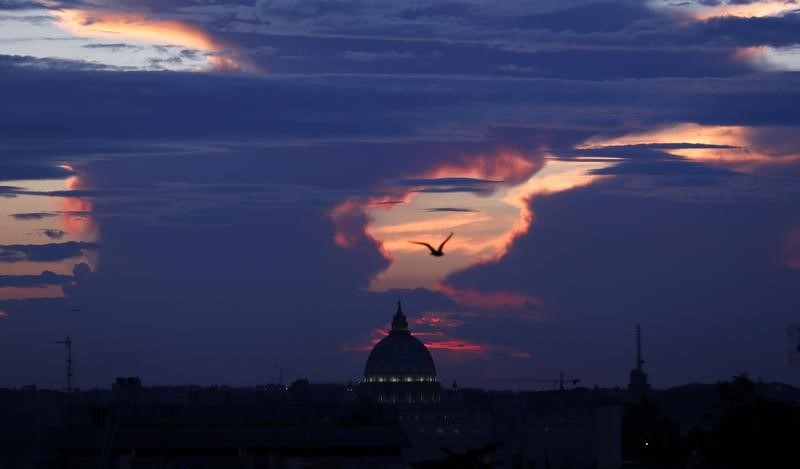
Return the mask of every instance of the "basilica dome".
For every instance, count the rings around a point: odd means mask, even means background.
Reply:
[[[365,377],[391,376],[436,377],[436,372],[434,362],[430,353],[423,343],[409,332],[406,319],[402,312],[400,305],[398,305],[398,311],[395,315],[390,333],[375,345],[368,358],[365,369]]]
[[[421,341],[413,336],[409,330],[407,320],[402,310],[402,306],[398,302],[398,307],[393,319],[389,334],[374,346],[366,362],[364,385],[370,395],[380,402],[409,404],[439,402],[439,384],[436,378],[435,364],[429,351]]]

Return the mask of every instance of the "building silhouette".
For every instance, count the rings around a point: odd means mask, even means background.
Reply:
[[[189,467],[198,468],[398,468],[458,467],[618,469],[621,464],[622,391],[580,388],[539,391],[493,391],[440,385],[433,357],[424,344],[412,334],[399,302],[388,333],[368,354],[362,383],[315,383],[299,378],[287,387],[279,383],[246,387],[181,385],[177,386],[145,386],[138,377],[119,377],[110,388],[63,392],[33,389],[0,389],[0,468],[41,468],[46,467],[87,468]]]
[[[365,393],[379,403],[390,405],[423,405],[439,403],[441,399],[441,386],[437,379],[435,365],[431,354],[422,342],[411,334],[406,317],[402,310],[402,304],[398,301],[397,310],[393,318],[389,333],[373,347],[366,363],[362,387]]]

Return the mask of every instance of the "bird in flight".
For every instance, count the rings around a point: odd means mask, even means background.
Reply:
[[[431,256],[439,257],[444,256],[443,248],[453,235],[452,231],[447,238],[441,243],[437,249],[436,249],[428,243],[416,241],[409,241],[412,243],[422,245],[427,247],[430,251]]]

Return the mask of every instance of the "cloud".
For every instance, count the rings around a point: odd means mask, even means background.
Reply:
[[[95,71],[125,70],[125,67],[117,67],[100,63],[77,60],[49,58],[39,58],[31,56],[16,56],[0,55],[0,67],[12,69],[29,70],[35,70],[51,72],[56,71],[84,71],[82,72]]]
[[[205,30],[193,24],[169,19],[162,19],[155,16],[137,12],[92,9],[63,8],[53,11],[57,18],[56,24],[74,35],[82,37],[111,38],[117,41],[121,38],[165,45],[175,45],[200,51],[206,52],[211,69],[219,71],[231,70],[256,71],[256,68],[245,60],[238,57],[229,47],[213,37]]]
[[[411,188],[411,191],[417,193],[454,193],[463,192],[479,194],[487,194],[493,192],[502,181],[490,180],[466,177],[451,177],[447,178],[417,178],[397,180],[391,183],[397,186]]]
[[[0,76],[0,85],[28,90],[23,95],[9,96],[0,107],[8,111],[1,120],[3,137],[14,140],[45,135],[52,141],[68,137],[86,139],[226,139],[241,138],[265,141],[306,139],[395,139],[478,136],[496,122],[563,129],[620,129],[632,118],[644,127],[672,121],[746,125],[800,125],[800,119],[791,103],[800,92],[793,74],[762,75],[733,80],[705,78],[696,80],[670,79],[631,81],[576,81],[552,79],[513,79],[426,77],[301,77],[264,79],[176,74],[155,74],[38,72],[11,67]],[[146,87],[150,92],[142,96],[115,93],[119,88]],[[113,100],[128,113],[108,112],[108,100]],[[34,109],[46,110],[53,118],[43,123]],[[50,92],[60,95],[59,100],[46,99]]]
[[[414,58],[414,55],[409,52],[401,52],[391,51],[379,52],[357,51],[352,51],[348,50],[342,53],[342,58],[349,60],[363,61],[372,62],[370,61],[399,60],[405,60]]]
[[[435,213],[440,212],[457,212],[470,213],[479,212],[479,210],[467,208],[447,207],[436,207],[432,208],[428,208],[424,211]]]
[[[434,356],[437,362],[450,364],[470,362],[476,359],[489,359],[493,357],[524,359],[530,358],[531,354],[523,349],[516,347],[461,337],[459,329],[465,324],[465,317],[462,313],[431,311],[427,311],[410,317],[410,329],[416,338],[421,340]],[[369,340],[359,345],[344,344],[341,349],[348,352],[369,352],[382,339],[388,335],[389,323],[369,332]]]
[[[279,1],[235,2],[222,5],[193,5],[145,0],[136,4],[140,11],[114,10],[114,4],[63,4],[50,10],[61,16],[60,24],[75,34],[115,39],[107,44],[124,44],[132,40],[176,45],[204,52],[217,70],[237,69],[246,72],[267,69],[281,73],[340,73],[501,75],[530,74],[566,78],[689,76],[731,76],[751,73],[758,65],[737,60],[734,56],[738,49],[757,46],[787,47],[798,43],[797,18],[784,3],[781,14],[764,14],[756,17],[711,15],[702,21],[686,21],[686,17],[640,2],[626,0],[551,2],[512,4],[481,1],[449,2],[425,2],[411,7],[391,1],[377,1],[368,5],[347,1],[320,1],[297,3]],[[742,5],[723,5],[732,12]],[[263,55],[264,50],[280,52],[276,55]]]
[[[17,11],[32,10],[41,8],[40,4],[36,1],[22,0],[0,0],[0,11],[7,10],[13,11]]]
[[[452,177],[448,178],[420,179],[406,179],[394,181],[394,184],[404,186],[448,186],[459,185],[464,186],[475,185],[479,186],[496,184],[503,181],[488,180],[475,178],[457,177]]]
[[[643,323],[651,356],[648,373],[657,382],[671,383],[709,379],[709,373],[723,376],[736,369],[757,369],[778,379],[787,373],[779,359],[771,362],[748,351],[757,348],[780,357],[779,336],[800,304],[796,285],[800,278],[795,270],[784,268],[784,237],[791,220],[800,220],[800,192],[775,192],[776,179],[745,175],[729,186],[680,188],[681,199],[671,198],[669,178],[642,179],[638,176],[619,176],[586,187],[532,200],[534,223],[529,231],[515,240],[502,260],[478,264],[451,275],[444,283],[451,288],[484,291],[505,290],[538,298],[545,319],[529,327],[532,354],[548,353],[553,367],[568,367],[587,378],[611,373],[634,350],[624,342],[637,322]],[[760,200],[744,189],[748,183],[758,185],[751,193],[770,191],[771,196]],[[717,197],[718,190],[730,192],[727,198]]]
[[[42,288],[52,285],[63,285],[73,281],[73,277],[65,275],[60,275],[50,271],[45,271],[37,275],[0,275],[0,288],[12,287],[17,288],[27,288],[25,287]]]
[[[21,163],[0,163],[0,181],[28,180],[47,179],[63,179],[73,174],[73,172],[66,168],[57,166],[29,164]]]
[[[56,229],[43,229],[45,230],[41,230],[41,233],[47,237],[51,239],[58,240],[62,238],[66,235],[67,235],[67,232],[62,230]]]
[[[17,329],[2,328],[0,340],[17,350],[29,350],[32,335],[104,330],[85,343],[86,382],[103,385],[117,373],[148,375],[155,381],[257,383],[273,361],[321,380],[360,375],[366,352],[336,353],[342,345],[363,343],[390,318],[397,294],[407,301],[421,335],[433,348],[442,373],[479,383],[483,376],[512,377],[563,369],[589,383],[618,384],[626,379],[632,323],[644,323],[654,382],[713,379],[732,363],[780,375],[770,331],[799,306],[789,286],[795,285],[796,178],[798,73],[777,73],[743,57],[749,47],[793,47],[798,41],[797,15],[688,20],[635,1],[439,2],[294,2],[281,0],[219,5],[142,0],[134,13],[86,10],[74,19],[77,32],[129,24],[138,30],[90,40],[80,54],[123,55],[145,38],[156,70],[226,52],[270,71],[271,75],[140,72],[96,63],[1,55],[0,86],[13,91],[0,104],[3,176],[46,175],[56,164],[73,163],[83,183],[69,192],[0,187],[2,195],[83,198],[92,203],[92,229],[102,234],[102,243],[2,246],[0,259],[16,270],[37,259],[98,258],[98,265],[76,267],[61,299],[2,300]],[[464,261],[439,289],[368,291],[376,278],[402,262],[389,254],[392,240],[407,244],[406,233],[384,239],[377,228],[391,215],[399,217],[393,228],[449,230],[449,223],[478,223],[501,232],[486,249],[486,233],[457,234],[445,262]],[[611,142],[687,124],[717,131],[708,142],[674,138],[649,143]],[[59,363],[31,354],[0,359],[11,381],[27,382],[32,370],[49,370]],[[738,155],[748,152],[781,163],[744,170],[688,155]],[[506,194],[504,222],[488,223],[488,200]],[[598,148],[576,148],[594,137],[606,143]],[[481,249],[498,255],[468,258]],[[720,135],[737,136],[736,142],[719,142]],[[442,264],[424,264],[426,276]],[[62,314],[79,303],[81,314]],[[403,211],[410,200],[427,201]],[[422,269],[412,262],[414,282]]]
[[[97,249],[98,245],[94,243],[73,241],[62,243],[45,244],[37,245],[24,245],[20,244],[8,245],[0,245],[0,263],[37,262],[48,262],[59,261],[79,257],[84,255],[85,251]]]
[[[141,50],[143,47],[124,43],[92,43],[81,46],[88,49],[106,49],[110,50],[114,52],[118,52],[126,50]]]
[[[58,216],[58,214],[53,212],[36,212],[34,213],[21,213],[11,214],[10,216],[17,220],[25,221],[30,220],[41,220],[46,218],[50,218]]]

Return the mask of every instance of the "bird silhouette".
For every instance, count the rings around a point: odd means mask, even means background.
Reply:
[[[409,241],[412,243],[422,245],[427,247],[430,251],[431,256],[439,257],[444,256],[443,248],[453,235],[455,233],[451,232],[449,235],[436,249],[428,243],[416,241]]]

